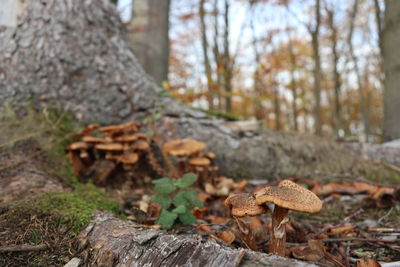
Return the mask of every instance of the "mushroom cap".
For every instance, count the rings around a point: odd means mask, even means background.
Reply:
[[[320,211],[322,207],[322,202],[314,193],[307,189],[289,180],[284,180],[277,186],[273,186],[261,189],[254,194],[254,196],[258,205],[264,204],[268,202],[273,203],[278,206],[292,210],[310,213],[315,213]]]
[[[233,216],[243,217],[244,216],[253,216],[262,214],[267,212],[267,208],[263,206],[257,205],[256,201],[252,195],[247,193],[242,193],[240,194],[235,194],[231,195],[226,199],[224,203],[225,205],[226,206],[231,208],[231,212]]]
[[[138,161],[139,157],[137,153],[132,152],[130,153],[125,153],[121,155],[115,156],[112,158],[122,163],[127,164],[134,164]]]
[[[120,142],[126,143],[130,143],[135,141],[139,139],[139,137],[138,136],[134,134],[135,135],[128,135],[120,136],[115,138],[115,141]]]
[[[68,150],[85,150],[89,148],[88,144],[84,142],[75,142],[71,143],[68,147]]]
[[[133,121],[118,125],[112,125],[106,126],[99,128],[99,132],[100,131],[104,133],[111,133],[128,130],[129,129],[138,130],[139,125],[137,122]]]
[[[83,136],[82,139],[82,141],[89,143],[109,143],[109,141],[105,139],[97,137],[91,136]]]
[[[95,149],[99,150],[108,151],[122,151],[123,149],[123,145],[118,143],[106,143],[102,144],[97,144],[95,145]]]
[[[163,145],[163,149],[165,153],[176,156],[180,157],[181,156],[189,156],[201,151],[205,149],[205,144],[203,143],[190,138],[186,138],[188,139],[179,139],[168,142]]]
[[[194,157],[189,160],[189,164],[191,165],[198,166],[209,166],[211,163],[209,159],[204,157]]]
[[[209,158],[210,159],[215,159],[216,155],[215,153],[211,152],[207,152],[206,154],[205,152],[205,157]]]
[[[142,140],[139,140],[135,142],[132,146],[133,149],[136,149],[142,151],[147,151],[150,147],[150,146],[146,141]]]

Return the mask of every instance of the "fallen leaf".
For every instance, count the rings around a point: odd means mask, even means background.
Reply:
[[[224,231],[222,232],[217,234],[217,237],[221,239],[225,242],[229,244],[230,244],[235,240],[235,236],[233,232],[229,231]]]
[[[359,260],[356,264],[357,267],[378,267],[382,266],[375,260],[370,258],[363,258]]]

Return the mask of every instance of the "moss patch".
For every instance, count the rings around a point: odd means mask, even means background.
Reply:
[[[40,212],[49,212],[55,215],[58,224],[62,224],[72,229],[72,233],[78,233],[82,227],[88,223],[92,214],[99,210],[112,212],[117,215],[121,215],[118,205],[114,202],[110,200],[107,194],[91,184],[82,185],[82,184],[77,186],[76,190],[71,193],[49,193],[39,194],[31,198],[17,204],[18,207],[30,206],[34,210]]]

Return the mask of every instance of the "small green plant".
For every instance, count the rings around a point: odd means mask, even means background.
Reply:
[[[184,224],[191,224],[196,222],[196,219],[192,213],[192,210],[196,207],[203,208],[203,203],[198,198],[196,191],[188,188],[196,182],[199,177],[193,173],[187,173],[178,179],[163,178],[153,181],[155,186],[154,191],[155,194],[152,198],[152,202],[159,204],[162,208],[159,218],[155,223],[161,225],[163,229],[170,229],[177,219]]]

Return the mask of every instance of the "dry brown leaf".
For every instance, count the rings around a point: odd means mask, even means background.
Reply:
[[[224,241],[225,242],[229,244],[230,244],[235,240],[235,236],[233,232],[229,231],[224,231],[222,232],[217,234],[217,237]]]
[[[198,226],[199,230],[200,230],[204,232],[208,232],[212,230],[211,226],[203,224],[201,224]]]
[[[381,266],[376,260],[368,258],[363,258],[359,260],[356,264],[357,267],[379,267]]]
[[[241,192],[248,184],[248,180],[241,180],[241,181],[236,183],[235,193]]]
[[[352,225],[344,225],[346,226],[341,226],[333,228],[332,228],[328,231],[328,235],[341,235],[341,234],[349,232],[354,230],[356,228]]]
[[[226,224],[230,219],[225,217],[221,217],[213,215],[207,215],[209,216],[205,216],[204,219],[213,224]]]

